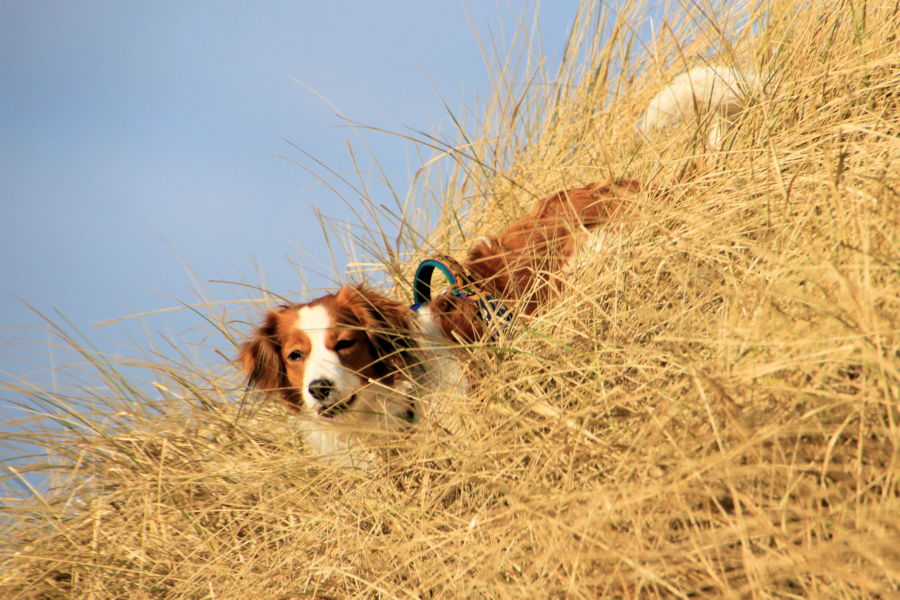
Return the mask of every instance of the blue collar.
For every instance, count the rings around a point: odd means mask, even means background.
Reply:
[[[446,256],[438,256],[422,262],[417,268],[413,284],[414,290],[414,304],[409,308],[415,313],[424,305],[431,301],[431,278],[435,268],[442,272],[451,286],[450,293],[454,296],[475,303],[484,322],[492,332],[492,337],[497,337],[498,332],[507,332],[513,314],[506,308],[500,300],[474,284],[474,281],[460,264],[450,257]]]

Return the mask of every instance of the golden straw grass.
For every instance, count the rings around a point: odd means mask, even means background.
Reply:
[[[409,275],[418,259],[437,251],[460,254],[471,238],[501,226],[552,190],[626,174],[650,183],[637,211],[573,277],[559,302],[516,326],[520,336],[497,347],[470,349],[477,385],[469,398],[454,405],[460,433],[429,423],[409,435],[369,440],[377,459],[370,474],[324,465],[307,454],[292,423],[275,403],[259,398],[237,419],[243,380],[232,366],[157,359],[148,351],[141,361],[108,360],[70,338],[61,342],[83,351],[82,385],[43,389],[8,383],[6,398],[40,400],[54,419],[35,419],[23,434],[4,434],[8,443],[35,442],[49,453],[5,473],[0,598],[574,597],[887,598],[900,595],[900,431],[900,140],[900,20],[896,3],[784,0],[750,7],[672,6],[652,39],[639,36],[645,5],[608,6],[584,2],[558,71],[550,72],[528,27],[518,30],[508,53],[484,44],[496,87],[489,103],[456,118],[460,131],[449,143],[419,144],[423,169],[387,213],[360,188],[367,227],[334,233],[352,251],[354,272],[386,271],[393,295],[409,297]],[[765,92],[753,99],[721,151],[705,147],[701,123],[691,122],[647,140],[635,128],[643,109],[665,80],[708,59],[759,72]],[[217,343],[229,358],[259,308],[236,314],[211,303],[205,312],[226,333]],[[53,485],[41,493],[26,486],[32,475],[49,476]]]

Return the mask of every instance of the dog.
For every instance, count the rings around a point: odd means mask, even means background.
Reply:
[[[415,300],[412,308],[365,285],[348,286],[304,304],[283,305],[269,311],[240,349],[238,361],[252,386],[278,398],[289,413],[300,415],[307,444],[316,455],[335,458],[352,457],[359,438],[374,432],[399,432],[426,418],[436,418],[448,401],[465,396],[470,386],[459,347],[506,335],[512,313],[532,315],[559,293],[567,273],[576,267],[579,256],[602,245],[605,233],[623,223],[623,217],[635,213],[635,198],[644,188],[638,180],[620,179],[559,191],[539,201],[527,214],[492,237],[477,238],[461,265],[447,256],[434,257],[421,264],[414,280]],[[701,78],[695,70],[687,74],[688,85],[677,79],[652,101],[643,122],[652,127],[673,116],[673,106],[712,106],[729,98],[715,82],[725,71],[710,70]],[[447,277],[450,290],[431,298],[431,275],[438,269]],[[727,114],[735,114],[729,104]]]
[[[703,65],[678,76],[650,101],[642,120],[641,129],[648,135],[686,120],[694,119],[707,130],[707,141],[711,149],[720,149],[739,112],[743,110],[749,98],[756,93],[759,87],[759,79],[755,74],[735,66]]]
[[[424,413],[416,391],[429,386],[427,369],[442,373],[441,382],[429,385],[436,393],[444,381],[464,394],[466,382],[452,353],[440,348],[429,349],[428,339],[416,335],[417,327],[415,315],[408,307],[363,285],[346,287],[305,304],[280,306],[268,311],[262,323],[241,347],[239,361],[251,384],[260,390],[275,395],[289,413],[307,417],[300,421],[307,443],[317,455],[339,457],[348,453],[361,431],[398,431],[420,420]]]
[[[530,212],[494,237],[478,238],[461,266],[447,256],[425,262],[444,266],[457,283],[453,290],[410,307],[364,285],[348,286],[304,304],[284,305],[269,311],[248,340],[243,343],[238,360],[253,386],[278,397],[289,412],[308,416],[302,423],[307,443],[317,455],[344,455],[362,431],[398,431],[426,417],[429,407],[422,404],[422,397],[464,396],[469,386],[462,363],[453,346],[475,343],[502,326],[496,322],[515,308],[528,316],[549,300],[563,286],[560,276],[577,256],[581,246],[591,246],[595,232],[630,211],[629,203],[640,190],[638,181],[624,179],[558,192],[538,202]],[[428,285],[421,272],[417,278],[419,293]]]

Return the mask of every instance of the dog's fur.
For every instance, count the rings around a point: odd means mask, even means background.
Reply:
[[[735,117],[743,108],[748,97],[754,93],[758,86],[758,78],[751,73],[732,67],[708,65],[695,68],[678,76],[655,97],[649,104],[642,121],[642,130],[649,135],[655,130],[670,126],[682,121],[695,119],[708,130],[708,147],[719,150],[729,129],[733,126]]]
[[[347,456],[361,432],[397,431],[440,410],[436,398],[459,397],[469,389],[464,369],[451,346],[480,341],[489,332],[474,302],[449,294],[439,295],[416,313],[400,303],[365,286],[346,287],[306,304],[279,307],[267,313],[262,323],[241,347],[239,361],[253,386],[280,398],[287,411],[307,416],[303,422],[308,444],[319,455]],[[606,230],[634,211],[633,200],[642,187],[637,180],[618,180],[557,192],[538,202],[529,213],[493,237],[478,238],[462,264],[477,286],[521,314],[531,315],[560,292],[566,271],[573,269],[581,251],[601,245]],[[647,126],[657,126],[688,105],[722,106],[730,119],[739,100],[730,87],[718,84],[736,76],[733,71],[709,69],[704,74],[695,69],[679,78],[652,101],[644,121]]]
[[[562,283],[560,275],[577,256],[580,250],[588,245],[599,228],[628,212],[629,200],[642,189],[637,180],[623,180],[616,182],[608,182],[557,192],[537,203],[528,214],[506,228],[497,237],[480,237],[469,252],[464,266],[475,278],[477,284],[494,296],[514,305],[522,314],[531,315],[558,291]],[[485,331],[476,306],[469,301],[450,295],[441,295],[429,304],[432,314],[437,321],[441,334],[449,340],[457,339],[466,342],[474,342],[482,338]]]

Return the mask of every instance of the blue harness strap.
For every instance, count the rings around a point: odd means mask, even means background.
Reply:
[[[417,268],[413,284],[414,290],[414,304],[409,308],[416,313],[424,305],[431,301],[431,278],[435,269],[443,273],[451,287],[449,292],[455,296],[474,303],[478,307],[480,316],[486,325],[494,330],[494,338],[499,330],[505,332],[508,328],[512,315],[500,300],[476,286],[463,267],[449,256],[438,256],[431,259],[424,260]]]

